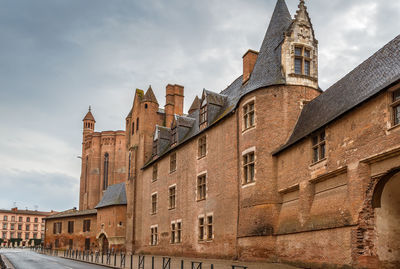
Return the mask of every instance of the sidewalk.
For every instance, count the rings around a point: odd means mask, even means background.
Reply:
[[[57,256],[63,258],[101,265],[111,267],[109,268],[138,269],[299,269],[289,265],[277,263],[255,262],[247,262],[228,260],[223,260],[200,258],[192,258],[157,256],[143,255],[145,256],[135,255],[125,255],[125,266],[121,259],[123,259],[120,254],[114,255],[110,255],[108,260],[106,255],[98,256],[97,261],[95,255],[91,255],[75,258],[64,257],[64,251],[59,251]],[[45,253],[44,254],[49,255],[49,253]]]

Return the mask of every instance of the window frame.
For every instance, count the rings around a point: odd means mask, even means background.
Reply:
[[[158,194],[159,193],[155,192],[151,194],[151,207],[150,214],[153,215],[157,214],[158,200]]]
[[[83,222],[83,232],[90,232],[91,228],[91,220],[89,219],[84,219]]]
[[[204,135],[200,137],[199,136],[198,143],[198,157],[199,159],[205,157],[207,154],[207,137],[208,136]]]
[[[312,154],[312,164],[314,164],[322,161],[326,159],[326,133],[325,129],[324,129],[314,133],[311,137],[311,142],[312,146],[311,150]]]
[[[152,225],[154,226],[150,226],[150,246],[154,246],[158,245],[158,225]]]
[[[206,216],[202,215],[198,217],[198,241],[200,242],[205,241],[206,236],[205,233],[205,217]]]
[[[243,123],[242,130],[243,132],[255,127],[256,125],[256,117],[255,113],[256,109],[255,104],[255,98],[252,98],[242,105],[242,119]]]
[[[69,234],[73,234],[74,232],[74,221],[68,221],[68,232]]]
[[[158,164],[156,163],[155,162],[152,166],[152,182],[153,182],[157,181],[158,177]]]
[[[208,116],[208,112],[207,103],[206,103],[200,107],[199,118],[199,124],[200,128],[203,128],[207,126]]]
[[[242,170],[243,176],[242,181],[242,185],[248,185],[252,184],[256,182],[256,152],[255,147],[252,147],[242,153]]]
[[[206,173],[202,173],[197,176],[196,185],[196,201],[199,201],[206,200],[207,196],[207,173],[205,172]],[[204,178],[204,183],[203,181]]]
[[[177,154],[178,153],[174,152],[172,154],[171,152],[170,159],[170,173],[172,173],[176,171],[177,169]]]
[[[295,43],[294,48],[293,67],[293,71],[295,75],[301,75],[309,77],[313,76],[312,75],[312,48],[309,47],[301,44],[296,44]],[[300,60],[301,62],[300,67],[301,69],[299,74],[296,70],[296,60]],[[308,73],[306,73],[306,62],[309,64]],[[297,54],[296,52],[297,48],[301,50],[301,54]],[[308,55],[305,53],[308,52]]]
[[[176,184],[169,186],[168,191],[168,209],[175,209],[176,207],[176,195],[177,189]],[[171,190],[173,190],[173,193],[171,193]]]
[[[390,92],[390,98],[391,116],[391,126],[394,127],[400,125],[400,92],[400,88],[398,88]],[[395,112],[398,110],[399,112]]]

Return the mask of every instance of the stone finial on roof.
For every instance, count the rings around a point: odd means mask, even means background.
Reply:
[[[93,114],[91,112],[91,107],[90,105],[88,111],[83,120],[84,121],[88,120],[93,121],[95,121]]]
[[[300,2],[298,6],[298,11],[297,9],[296,13],[294,17],[296,21],[300,21],[302,22],[310,25],[311,23],[307,10],[307,7],[305,6],[305,2],[304,0],[300,0]]]
[[[196,96],[188,112],[190,114],[194,112],[196,110],[200,109],[200,100],[197,95]]]
[[[158,102],[154,93],[152,89],[151,85],[150,85],[147,91],[142,100],[144,102],[152,102],[158,104]]]

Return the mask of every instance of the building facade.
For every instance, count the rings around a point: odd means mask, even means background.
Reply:
[[[9,210],[0,210],[1,233],[0,242],[0,246],[28,246],[41,244],[44,237],[45,225],[45,218],[55,212],[45,212],[34,210],[21,210],[16,207]]]
[[[80,210],[97,209],[96,243],[111,242],[130,252],[166,255],[285,262],[312,268],[349,268],[400,268],[400,262],[400,111],[400,36],[396,37],[368,59],[324,92],[318,87],[318,44],[305,3],[301,0],[293,19],[284,0],[278,0],[265,36],[259,51],[249,50],[243,56],[243,74],[225,89],[219,92],[203,90],[200,97],[196,97],[187,113],[183,111],[184,87],[176,84],[167,84],[165,108],[161,109],[151,87],[146,92],[136,89],[132,107],[126,119],[126,132],[120,132],[114,148],[114,166],[111,171],[106,164],[106,152],[94,143],[94,119],[92,115],[85,117],[82,162]],[[105,190],[104,174],[115,175]],[[99,222],[100,211],[105,222]]]

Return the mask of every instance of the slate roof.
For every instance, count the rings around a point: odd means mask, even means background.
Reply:
[[[118,184],[110,185],[105,192],[101,200],[97,206],[95,207],[96,209],[115,205],[126,205],[127,203],[126,194],[125,183],[120,183]]]
[[[331,122],[358,105],[375,95],[388,86],[400,80],[400,34],[365,61],[336,83],[319,96],[306,105],[302,111],[297,123],[291,136],[285,145],[275,152],[276,154],[294,144],[303,138]]]
[[[147,91],[142,100],[142,102],[153,102],[157,104],[158,104],[158,102],[154,93],[150,85]]]
[[[195,110],[198,109],[200,109],[200,100],[197,95],[196,96],[189,110],[188,109],[189,113],[189,114]]]
[[[79,216],[92,215],[97,214],[97,209],[83,210],[69,209],[71,210],[64,211],[57,214],[52,215],[45,218],[46,219],[55,219],[68,217]]]

